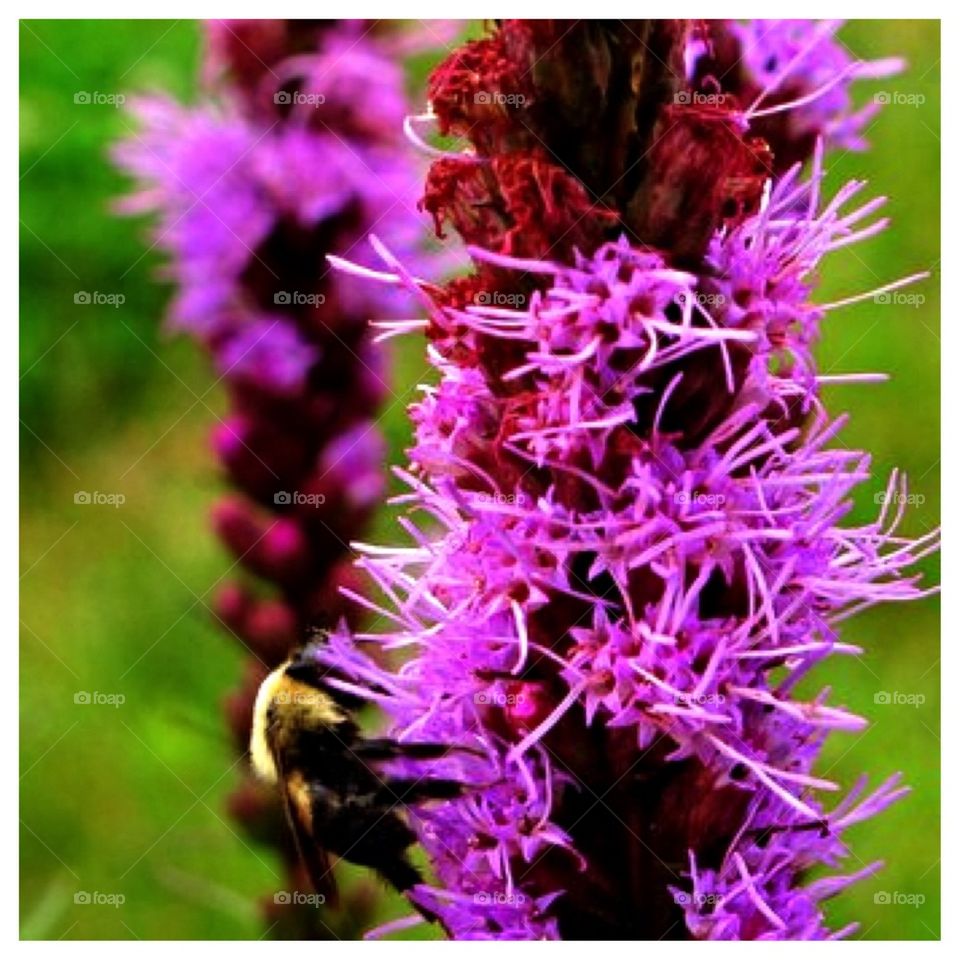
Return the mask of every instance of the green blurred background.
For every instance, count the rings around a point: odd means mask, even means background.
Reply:
[[[21,21],[21,81],[21,935],[25,938],[257,938],[264,933],[254,899],[278,887],[281,868],[270,850],[252,847],[229,822],[222,803],[240,775],[220,723],[219,701],[241,674],[242,651],[212,624],[206,606],[230,562],[210,534],[205,511],[220,484],[206,445],[209,428],[224,402],[196,348],[160,331],[169,290],[153,282],[161,258],[143,242],[143,224],[113,217],[108,205],[126,186],[106,160],[107,145],[131,129],[124,112],[104,103],[75,103],[75,94],[166,90],[187,101],[194,96],[200,51],[199,25],[190,21]],[[869,131],[871,152],[829,157],[830,188],[852,177],[868,178],[872,192],[891,196],[892,230],[864,245],[838,252],[828,262],[818,299],[831,301],[925,268],[934,276],[916,289],[922,303],[860,304],[831,315],[819,353],[825,372],[888,371],[886,385],[831,387],[827,403],[853,416],[842,443],[874,452],[877,480],[860,492],[855,520],[868,520],[883,476],[896,465],[905,468],[919,501],[907,510],[905,530],[917,535],[933,527],[939,516],[939,183],[940,171],[939,24],[931,20],[849,23],[840,36],[860,57],[907,56],[907,74],[858,89],[896,94]],[[833,685],[837,699],[874,721],[867,733],[832,737],[819,772],[848,785],[864,770],[877,779],[901,768],[915,791],[895,808],[852,831],[851,870],[882,857],[888,867],[832,904],[832,921],[860,920],[867,939],[940,937],[940,714],[938,605],[933,600],[871,612],[850,623],[845,638],[866,647],[862,658],[837,658],[815,679]],[[420,345],[412,340],[394,358],[396,383],[410,383],[424,370]],[[400,404],[385,419],[393,463],[401,463],[409,429]],[[80,291],[124,295],[121,307],[75,304]],[[123,506],[75,504],[77,491],[124,495]],[[76,903],[79,893],[123,895],[123,905]],[[74,702],[80,692],[125,698],[120,706]],[[403,906],[384,894],[383,917],[401,914]],[[378,540],[391,536],[386,513],[378,524]],[[936,578],[935,560],[923,568]]]

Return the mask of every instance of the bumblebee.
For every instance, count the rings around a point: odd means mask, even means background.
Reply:
[[[401,893],[423,880],[406,853],[417,838],[400,813],[401,805],[453,799],[467,789],[461,780],[434,778],[404,778],[385,774],[380,765],[387,761],[401,759],[424,761],[438,759],[451,751],[450,745],[427,743],[404,743],[388,738],[364,738],[352,714],[365,702],[328,683],[331,675],[314,657],[315,647],[310,643],[264,679],[255,701],[250,748],[251,763],[258,778],[277,787],[300,855],[315,890],[332,901],[336,894],[329,854],[374,870]]]

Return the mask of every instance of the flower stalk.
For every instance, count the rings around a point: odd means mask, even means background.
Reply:
[[[416,435],[403,478],[407,547],[359,546],[364,570],[390,603],[367,601],[380,629],[336,631],[318,657],[386,710],[396,737],[470,747],[432,765],[410,764],[406,776],[458,775],[472,786],[461,800],[410,811],[437,880],[415,894],[456,939],[824,939],[848,934],[828,928],[822,903],[880,865],[848,866],[844,831],[905,795],[896,774],[868,792],[865,779],[844,796],[815,770],[826,735],[862,729],[865,721],[819,695],[797,692],[821,660],[859,652],[839,637],[842,621],[868,606],[925,596],[913,565],[936,547],[936,531],[915,541],[898,533],[903,510],[885,507],[872,524],[846,524],[852,490],[869,478],[869,455],[836,442],[844,423],[823,405],[814,349],[821,324],[833,309],[812,296],[823,257],[882,231],[881,200],[861,200],[861,182],[822,197],[824,148],[858,146],[869,112],[850,110],[849,86],[856,77],[884,75],[899,64],[854,62],[834,38],[836,23],[683,21],[507,21],[452,54],[430,78],[430,119],[459,147],[434,153],[423,202],[441,235],[451,229],[463,238],[474,261],[473,273],[440,286],[417,279],[389,243],[373,242],[385,265],[376,271],[335,257],[336,266],[359,279],[405,285],[421,306],[437,383],[410,409]],[[903,477],[892,475],[885,504],[902,503]],[[407,653],[399,669],[383,666],[383,649]]]

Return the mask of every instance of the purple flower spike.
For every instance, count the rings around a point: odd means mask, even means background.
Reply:
[[[341,565],[347,542],[359,533],[382,490],[380,438],[371,420],[386,390],[386,371],[371,349],[369,319],[402,303],[399,291],[367,284],[332,270],[324,258],[330,250],[366,249],[365,237],[373,228],[406,250],[416,250],[424,231],[416,206],[420,169],[406,151],[402,128],[407,109],[401,68],[391,57],[397,38],[357,21],[209,21],[204,101],[190,108],[161,97],[141,98],[132,104],[140,129],[114,149],[118,164],[137,178],[137,190],[120,204],[125,213],[156,213],[155,244],[170,257],[165,272],[177,286],[170,317],[174,326],[192,333],[207,349],[234,409],[215,431],[213,446],[231,479],[248,499],[226,504],[231,524],[216,523],[239,562],[281,586],[294,629],[284,636],[258,630],[258,597],[244,607],[229,597],[230,627],[270,664],[311,628],[346,609],[335,588],[342,583]],[[309,548],[298,551],[302,567],[292,580],[287,564],[272,573],[253,547],[277,521],[298,524]],[[338,463],[343,455],[356,470],[348,477]]]
[[[348,542],[360,535],[383,494],[383,440],[373,420],[387,387],[384,363],[372,351],[369,319],[400,304],[397,293],[331,270],[325,254],[362,245],[373,228],[415,256],[425,229],[416,207],[421,171],[403,136],[406,101],[391,28],[354,21],[250,20],[207,23],[206,87],[199,106],[183,106],[157,95],[132,102],[139,129],[114,150],[117,163],[137,179],[137,191],[120,205],[125,212],[155,214],[154,243],[169,259],[164,273],[176,286],[169,320],[200,341],[228,395],[230,413],[215,427],[212,446],[235,493],[222,497],[212,511],[212,525],[243,573],[220,588],[214,606],[218,620],[252,653],[251,670],[226,707],[239,751],[247,750],[253,698],[262,678],[321,624],[355,613],[340,588],[358,588],[360,579],[348,562]],[[248,780],[231,798],[233,810],[255,836],[277,844],[290,868],[289,890],[307,885],[294,842],[283,825],[274,790]],[[344,914],[270,901],[270,929],[292,938],[353,935],[371,909],[361,890]]]
[[[478,154],[443,155],[430,170],[429,202],[468,239],[477,273],[441,288],[421,282],[377,239],[384,272],[334,259],[357,278],[403,285],[420,300],[438,381],[411,410],[416,434],[404,480],[403,547],[360,545],[360,566],[378,586],[377,600],[350,593],[376,615],[379,628],[360,633],[342,625],[318,654],[349,690],[382,706],[398,739],[450,744],[451,750],[428,774],[461,778],[469,787],[462,799],[410,810],[436,878],[414,896],[458,939],[827,939],[851,932],[829,930],[821,904],[880,865],[846,867],[845,829],[883,810],[906,792],[895,775],[868,792],[864,780],[845,796],[816,767],[827,735],[862,730],[867,721],[799,683],[825,658],[860,653],[838,635],[841,622],[870,605],[925,596],[914,565],[937,546],[937,530],[915,541],[900,534],[905,480],[893,473],[878,518],[861,526],[850,524],[851,493],[870,477],[870,457],[836,442],[846,419],[828,413],[820,396],[824,382],[877,380],[874,374],[823,377],[812,352],[822,323],[835,309],[920,278],[916,275],[828,305],[811,299],[823,257],[882,231],[881,200],[857,201],[862,183],[821,198],[823,138],[837,134],[846,102],[820,100],[862,70],[839,56],[828,25],[782,27],[769,41],[797,89],[758,80],[783,108],[773,112],[743,96],[743,72],[732,81],[739,107],[703,105],[690,89],[672,92],[663,78],[637,93],[616,88],[617,62],[640,36],[657,45],[658,60],[709,69],[698,42],[716,59],[731,27],[507,21],[493,35],[456,52],[433,76],[434,108],[451,131],[469,137]],[[586,208],[570,167],[558,171],[524,139],[523,127],[588,176],[602,146],[563,136],[562,124],[592,123],[575,98],[590,98],[600,77],[624,100],[610,116],[658,122],[693,140],[689,153],[654,152],[624,205]],[[741,192],[739,138],[752,155],[777,160]],[[585,245],[539,256],[544,244],[575,229]],[[811,133],[812,168],[780,163]],[[515,113],[496,107],[505,90],[522,100]],[[680,233],[684,221],[707,233],[705,244]],[[515,65],[546,57],[533,79]],[[637,224],[661,238],[656,246],[636,239]],[[428,775],[423,765],[410,762],[404,776]]]

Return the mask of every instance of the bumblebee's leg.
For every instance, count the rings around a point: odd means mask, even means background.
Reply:
[[[400,853],[394,858],[370,865],[375,869],[395,888],[402,893],[414,886],[423,882],[423,878],[417,868],[409,862],[404,853]],[[432,914],[428,919],[433,920]]]
[[[375,795],[375,802],[381,805],[389,806],[397,803],[408,804],[436,800],[454,799],[461,796],[470,786],[458,780],[435,778],[392,778],[385,781]]]
[[[404,743],[388,738],[370,738],[357,741],[351,749],[357,756],[366,761],[377,761],[404,758],[415,760],[426,760],[442,758],[455,749],[452,745],[432,743]]]

